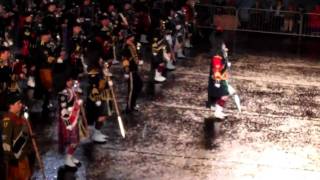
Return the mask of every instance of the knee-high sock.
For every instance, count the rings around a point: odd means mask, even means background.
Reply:
[[[76,149],[77,148],[71,145],[70,144],[67,148],[67,154],[73,155]]]

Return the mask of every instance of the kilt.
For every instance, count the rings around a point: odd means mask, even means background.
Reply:
[[[228,96],[229,94],[227,81],[225,80],[221,80],[220,82],[220,86],[219,88],[215,86],[215,81],[210,77],[209,76],[208,87],[208,97],[213,98],[219,98],[223,96]]]
[[[162,51],[161,53],[159,52],[160,53],[155,56],[153,54],[152,61],[152,67],[151,65],[152,69],[152,70],[156,69],[159,65],[160,64],[164,62],[162,58]]]
[[[24,159],[19,160],[18,165],[16,166],[9,165],[8,168],[8,175],[7,180],[27,180],[31,179],[32,174],[31,171],[28,159],[26,156]]]
[[[53,81],[52,70],[49,68],[44,68],[39,70],[40,78],[41,83],[43,87],[47,90],[51,90],[53,87]]]
[[[77,126],[74,127],[71,131],[66,129],[66,126],[61,118],[59,118],[59,148],[60,152],[63,152],[66,146],[73,144],[79,144],[80,140],[79,131],[79,127]]]
[[[93,125],[98,119],[101,116],[109,116],[110,113],[108,109],[108,105],[107,101],[101,101],[101,105],[100,106],[96,106],[95,102],[91,100],[88,98],[86,105],[86,115],[88,122],[89,125]]]

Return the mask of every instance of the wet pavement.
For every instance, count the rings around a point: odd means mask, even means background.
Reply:
[[[77,179],[95,179],[99,180],[110,179],[164,179],[207,179],[218,180],[285,179],[296,180],[301,179],[318,180],[320,176],[320,114],[318,110],[320,105],[320,62],[301,56],[295,56],[257,55],[257,53],[242,53],[232,57],[230,84],[237,89],[241,99],[243,112],[239,114],[232,99],[228,101],[226,111],[228,118],[222,122],[221,133],[214,140],[215,147],[211,149],[206,148],[205,119],[212,117],[212,111],[206,107],[208,72],[208,55],[199,51],[191,58],[184,60],[178,60],[178,70],[168,73],[168,81],[160,85],[153,86],[149,82],[148,64],[144,65],[142,72],[145,83],[144,93],[139,102],[141,111],[132,115],[123,115],[127,135],[125,139],[122,138],[117,124],[116,117],[110,117],[102,131],[109,136],[107,143],[102,145],[94,144],[89,141],[82,143],[76,154],[83,164],[76,174]],[[58,167],[63,165],[63,156],[58,154],[55,130],[55,122],[40,131],[39,143],[46,168],[47,179],[56,179]],[[115,76],[116,91],[119,98],[120,107],[124,110],[125,100],[126,84],[121,77]],[[113,73],[117,75],[122,71],[119,67],[115,67]],[[36,179],[40,179],[39,174],[35,174]]]

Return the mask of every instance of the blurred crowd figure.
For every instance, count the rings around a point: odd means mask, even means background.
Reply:
[[[318,8],[319,4],[313,4],[301,1],[277,0],[237,0],[233,1],[223,0],[202,0],[201,2],[215,6],[213,9],[205,11],[201,11],[198,22],[199,24],[208,25],[212,25],[212,16],[219,16],[223,15],[230,16],[237,16],[237,21],[229,22],[230,23],[236,23],[237,28],[244,30],[262,31],[284,33],[296,34],[300,33],[310,35],[319,35],[319,29],[318,27],[320,15]],[[207,9],[213,8],[212,6],[208,6]],[[211,18],[204,18],[209,17]]]

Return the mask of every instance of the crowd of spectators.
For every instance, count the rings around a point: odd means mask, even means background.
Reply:
[[[296,33],[311,34],[319,34],[320,30],[320,4],[311,4],[304,1],[284,0],[200,0],[200,3],[214,5],[214,8],[220,9],[218,11],[214,9],[207,11],[209,17],[213,15],[217,15],[226,14],[234,16],[238,15],[238,28],[244,30],[268,31],[271,32]],[[202,16],[200,16],[200,21],[203,20],[204,24],[212,23],[212,18],[209,19],[201,18],[206,16],[202,12]],[[218,6],[225,6],[222,8]]]

